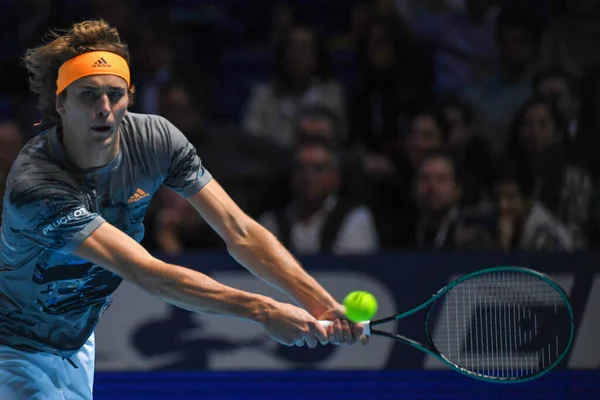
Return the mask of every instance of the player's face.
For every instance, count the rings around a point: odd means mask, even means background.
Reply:
[[[77,139],[80,144],[92,146],[103,145],[112,145],[118,136],[118,129],[122,119],[126,112],[129,101],[127,86],[126,82],[122,78],[111,75],[96,75],[82,78],[76,81],[67,88],[66,97],[62,100],[57,101],[57,110],[61,116],[63,130]]]

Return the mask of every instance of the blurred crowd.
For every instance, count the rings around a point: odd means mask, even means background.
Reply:
[[[89,0],[0,0],[0,30],[0,177],[2,181],[23,143],[46,127],[33,125],[40,120],[20,60],[27,48],[37,45],[49,29],[63,29],[80,20],[100,17],[117,27],[130,48],[136,96],[131,112],[159,114],[173,122],[196,147],[204,164],[240,206],[298,255],[329,251],[339,254],[361,254],[400,249],[444,250],[571,251],[596,248],[600,243],[599,135],[600,131],[600,2],[593,0],[229,0]],[[171,254],[187,251],[222,249],[225,244],[185,201],[166,188],[159,190],[147,212],[145,246]]]

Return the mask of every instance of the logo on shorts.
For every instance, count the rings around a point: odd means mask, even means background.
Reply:
[[[65,216],[60,218],[59,218],[50,224],[46,226],[43,230],[43,235],[47,235],[48,233],[53,231],[62,225],[64,225],[71,221],[75,220],[90,213],[86,208],[82,207]]]
[[[93,65],[92,63],[92,68],[96,68],[111,67],[111,65],[103,58],[99,58]]]
[[[133,203],[138,201],[144,198],[149,196],[149,194],[141,189],[139,187],[136,192],[131,196],[129,197],[128,202],[129,203]]]

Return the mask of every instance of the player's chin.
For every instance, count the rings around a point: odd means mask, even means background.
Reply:
[[[113,126],[105,126],[101,127],[93,127],[89,129],[90,135],[92,138],[102,140],[107,140],[112,138],[117,135],[116,134],[117,129]]]

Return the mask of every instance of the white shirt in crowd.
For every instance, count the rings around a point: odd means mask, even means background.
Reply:
[[[368,254],[378,252],[379,242],[374,218],[370,210],[364,206],[358,206],[349,212],[342,223],[335,242],[332,248],[332,252],[337,255]],[[336,199],[332,197],[325,202],[325,206],[306,223],[302,223],[294,220],[291,225],[290,239],[294,248],[298,254],[307,255],[319,253],[320,244],[320,234],[327,215],[332,211],[336,203]],[[279,236],[278,225],[274,213],[266,212],[257,221],[277,237]]]

